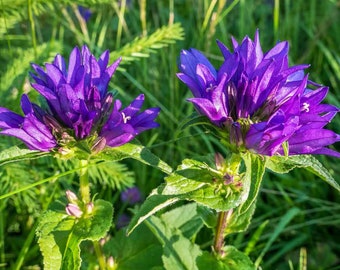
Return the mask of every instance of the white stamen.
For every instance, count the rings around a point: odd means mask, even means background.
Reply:
[[[303,102],[303,106],[302,111],[304,111],[309,112],[309,108],[310,104],[305,102],[304,104]]]
[[[209,87],[206,88],[206,92],[209,92],[215,88],[215,86],[211,83],[210,82]]]
[[[131,118],[131,116],[126,116],[124,112],[120,113],[122,114],[124,124],[126,124],[128,120],[132,119]]]

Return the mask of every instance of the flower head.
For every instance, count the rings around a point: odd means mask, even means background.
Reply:
[[[142,197],[140,191],[137,187],[132,187],[125,190],[121,193],[121,201],[124,202],[131,204],[135,204],[141,201]]]
[[[144,95],[139,95],[126,109],[121,109],[122,105],[119,100],[114,100],[113,95],[107,91],[109,82],[120,62],[120,58],[108,66],[109,54],[107,50],[97,59],[92,55],[87,46],[83,46],[81,50],[77,47],[72,50],[67,66],[63,57],[58,54],[52,63],[45,64],[45,69],[35,64],[31,64],[35,72],[30,74],[34,81],[31,86],[45,98],[47,105],[43,108],[30,102],[25,94],[22,98],[22,108],[25,116],[21,116],[4,108],[0,108],[0,126],[2,134],[14,136],[24,141],[30,149],[49,151],[53,148],[66,145],[71,142],[82,140],[93,136],[93,146],[97,152],[106,146],[115,147],[126,143],[142,132],[158,126],[154,121],[159,112],[159,108],[151,108],[140,112],[144,99]]]
[[[288,66],[288,42],[280,42],[264,54],[260,45],[258,30],[253,42],[249,37],[245,37],[241,44],[232,39],[234,53],[230,51],[225,45],[218,41],[218,45],[225,59],[219,69],[215,68],[202,53],[194,49],[181,51],[178,77],[190,88],[195,98],[189,99],[195,106],[199,113],[206,116],[219,130],[224,138],[229,137],[228,144],[235,149],[248,149],[254,152],[265,155],[284,154],[284,144],[288,144],[289,154],[325,154],[340,157],[339,153],[326,147],[340,140],[340,135],[324,128],[340,110],[334,106],[321,103],[327,93],[328,89],[308,80],[308,75],[303,74],[308,65]]]

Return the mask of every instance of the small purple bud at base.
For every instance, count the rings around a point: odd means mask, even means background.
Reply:
[[[79,206],[71,203],[69,203],[66,207],[66,213],[71,216],[73,216],[77,218],[80,218],[83,214],[84,213],[80,210]]]
[[[224,167],[225,161],[223,157],[220,153],[215,153],[215,163],[217,170],[222,170]]]

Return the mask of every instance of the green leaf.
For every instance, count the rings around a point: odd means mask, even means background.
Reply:
[[[295,168],[304,168],[316,175],[333,187],[338,191],[340,191],[340,187],[328,170],[312,155],[294,155],[289,157],[277,156],[273,156],[269,158],[267,162],[266,167],[274,172],[282,174],[286,173]]]
[[[152,215],[161,210],[179,201],[180,199],[179,197],[173,196],[167,196],[160,194],[159,188],[160,189],[162,189],[162,185],[156,189],[154,189],[151,193],[146,199],[138,211],[133,217],[127,229],[128,234],[131,234],[133,230],[145,220]]]
[[[197,210],[198,206],[196,203],[190,203],[176,208],[161,215],[162,220],[168,225],[170,225],[175,228],[178,228],[181,232],[186,238],[190,239],[196,235],[203,225],[203,221],[198,214]]]
[[[146,224],[158,239],[163,246],[163,250],[164,249],[162,258],[164,265],[165,269],[171,270],[176,269],[181,269],[194,270],[198,269],[196,265],[196,258],[203,253],[202,252],[197,245],[193,243],[188,239],[183,236],[181,232],[177,228],[173,227],[165,222],[165,221],[154,216],[147,220]]]
[[[246,168],[246,172],[245,177],[243,182],[245,190],[248,190],[247,197],[244,204],[243,204],[241,213],[246,212],[255,202],[257,198],[263,178],[265,171],[266,160],[262,159],[262,157],[248,153],[242,155],[242,159],[244,160]]]
[[[125,144],[121,146],[112,148],[108,147],[93,157],[94,160],[118,161],[128,158],[132,158],[137,160],[141,162],[159,169],[164,172],[168,174],[172,173],[172,168],[149,150],[143,146],[135,140],[135,141]]]
[[[203,270],[207,269],[222,270],[229,270],[229,267],[219,260],[212,254],[206,251],[204,251],[202,255],[197,258],[197,263],[198,269]]]
[[[87,216],[85,215],[79,219],[66,215],[64,204],[58,204],[53,206],[54,209],[49,210],[43,214],[39,222],[37,229],[38,242],[44,258],[44,269],[79,269],[81,264],[80,253],[80,243],[85,240],[98,240],[105,236],[111,225],[113,212],[112,205],[108,202],[101,200],[96,200],[94,204],[93,212]]]
[[[220,178],[221,176],[217,171],[211,168],[207,164],[194,160],[184,160],[181,166],[172,174],[166,178],[167,183],[162,192],[163,195],[180,195],[181,199],[193,200],[201,204],[216,210],[217,211],[226,211],[234,208],[244,203],[242,212],[246,212],[247,210],[255,201],[259,191],[265,169],[265,161],[256,155],[248,154],[243,154],[242,157],[246,166],[246,170],[243,178],[242,179],[242,187],[241,191],[235,191],[231,189],[228,189],[228,186],[222,186],[215,183],[214,179]]]
[[[261,236],[264,231],[264,230],[269,222],[269,220],[265,220],[265,221],[261,223],[261,225],[257,227],[257,229],[253,232],[251,237],[248,242],[244,252],[247,255],[251,253],[253,251],[257,250],[257,249],[256,245],[259,240]]]
[[[245,176],[243,182],[243,187],[245,191],[246,199],[240,208],[239,214],[241,215],[247,212],[251,213],[250,209],[255,203],[260,190],[261,185],[265,171],[266,165],[266,160],[259,156],[248,153],[241,155],[246,167],[246,171]]]
[[[109,242],[107,242],[103,248],[103,250],[106,256],[111,256],[114,258],[115,266],[117,270],[129,270],[133,269],[144,270],[148,270],[153,269],[158,266],[160,267],[163,265],[161,257],[163,249],[161,245],[157,239],[147,227],[143,224],[136,229],[131,235],[127,236],[126,235],[124,230],[119,230]]]
[[[198,268],[203,270],[207,269],[222,270],[254,270],[256,269],[254,265],[249,258],[249,257],[232,246],[225,246],[223,249],[225,253],[223,258],[218,258],[207,252],[203,252],[202,256],[198,257],[197,262]]]
[[[245,197],[244,191],[238,192],[234,192],[227,187],[215,183],[215,179],[222,178],[218,171],[210,167],[206,164],[197,160],[185,159],[175,172],[166,178],[167,183],[162,191],[161,191],[163,195],[168,195],[177,196],[182,199],[195,201],[198,203],[218,211],[225,211],[236,207],[244,201]]]
[[[255,211],[256,205],[256,201],[255,201],[249,206],[251,207],[245,207],[246,204],[247,206],[247,202],[237,207],[233,213],[226,229],[225,234],[229,234],[239,232],[246,231],[249,226],[251,222],[252,217]]]
[[[243,187],[240,191],[234,191],[227,187],[215,183],[214,179],[222,177],[219,172],[210,167],[205,163],[195,160],[185,159],[178,169],[166,178],[167,183],[162,185],[155,189],[145,201],[139,210],[133,218],[128,228],[129,234],[137,226],[151,215],[164,208],[178,201],[183,200],[194,201],[202,205],[217,211],[226,211],[242,205],[238,213],[243,219],[242,223],[237,224],[238,230],[244,230],[248,225],[255,206],[251,206],[255,203],[257,197],[264,172],[264,161],[256,155],[245,154],[241,157],[245,160],[246,170],[242,181]]]
[[[44,152],[33,150],[25,149],[21,149],[16,146],[11,147],[0,152],[0,166],[4,165],[8,163],[21,161],[24,160],[33,159],[48,156],[52,155],[48,152]]]
[[[232,215],[228,225],[225,233],[227,234],[245,231],[251,223],[251,219],[254,213],[256,206],[256,201],[261,185],[265,171],[265,161],[259,156],[248,153],[242,155],[246,168],[245,176],[243,179],[243,183],[244,189],[247,195],[247,199],[240,205],[235,209]]]
[[[198,205],[197,208],[197,212],[200,217],[205,225],[206,226],[209,228],[215,228],[217,224],[217,216],[216,212],[209,208],[201,205]]]

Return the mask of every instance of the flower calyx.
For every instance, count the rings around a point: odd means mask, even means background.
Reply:
[[[226,159],[219,153],[215,153],[215,165],[218,172],[219,177],[214,177],[213,181],[216,186],[217,184],[216,192],[220,192],[224,189],[227,194],[231,191],[234,192],[240,192],[242,188],[242,176],[239,172],[240,161],[240,156],[235,154],[232,155],[230,159]]]

